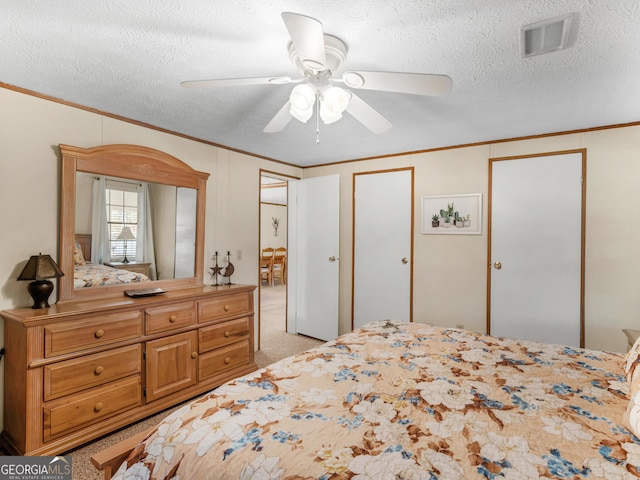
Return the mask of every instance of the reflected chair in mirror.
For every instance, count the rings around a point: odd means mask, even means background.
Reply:
[[[286,283],[286,248],[282,247],[275,248],[272,269],[272,276],[273,280],[279,279],[284,286]]]
[[[260,278],[261,284],[264,280],[268,286],[273,286],[273,278],[272,274],[274,255],[274,248],[263,248],[260,259]]]

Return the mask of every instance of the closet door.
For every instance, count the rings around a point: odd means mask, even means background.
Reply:
[[[490,159],[489,262],[488,284],[489,288],[488,322],[487,330],[491,335],[576,346],[584,345],[583,306],[583,293],[584,223],[583,218],[584,192],[583,183],[585,160],[585,151],[528,156]]]
[[[370,172],[354,175],[353,292],[353,327],[357,328],[370,321],[390,319],[412,321],[412,242],[413,208],[413,168],[386,171]]]

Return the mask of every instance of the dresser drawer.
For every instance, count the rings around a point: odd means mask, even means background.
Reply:
[[[45,327],[45,358],[91,348],[120,341],[136,338],[142,335],[142,312],[138,310],[133,311],[87,317],[80,320],[56,323]]]
[[[225,347],[209,352],[205,353],[199,356],[199,380],[201,381],[220,374],[227,370],[249,363],[249,340],[244,340]]]
[[[141,376],[132,377],[97,388],[85,393],[78,394],[69,399],[63,398],[44,404],[44,440],[47,441],[87,426],[141,404]]]
[[[249,334],[249,318],[241,318],[235,320],[227,321],[199,329],[199,352],[203,353],[229,344],[240,340],[247,339]]]
[[[44,400],[49,401],[73,393],[102,385],[141,372],[142,345],[138,344],[70,360],[44,366]]]
[[[196,311],[194,302],[183,303],[160,307],[146,309],[145,314],[145,331],[147,335],[161,332],[168,331],[195,324]]]
[[[199,310],[199,323],[209,322],[213,320],[222,319],[242,314],[250,313],[250,296],[246,293],[240,293],[223,296],[209,300],[199,302],[198,306]]]

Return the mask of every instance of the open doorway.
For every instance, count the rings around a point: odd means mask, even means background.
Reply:
[[[261,170],[260,175],[260,201],[259,212],[260,222],[259,237],[260,259],[259,266],[260,270],[259,281],[258,309],[259,313],[258,346],[270,336],[276,335],[286,332],[287,318],[287,261],[288,247],[287,243],[288,229],[288,209],[287,202],[288,178],[277,173]]]

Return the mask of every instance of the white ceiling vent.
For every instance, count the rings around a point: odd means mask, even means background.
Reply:
[[[574,13],[556,17],[525,26],[520,28],[520,41],[522,57],[528,57],[542,54],[567,48],[571,38],[575,38],[575,33],[572,29],[572,23],[574,26],[573,30],[577,27]]]

